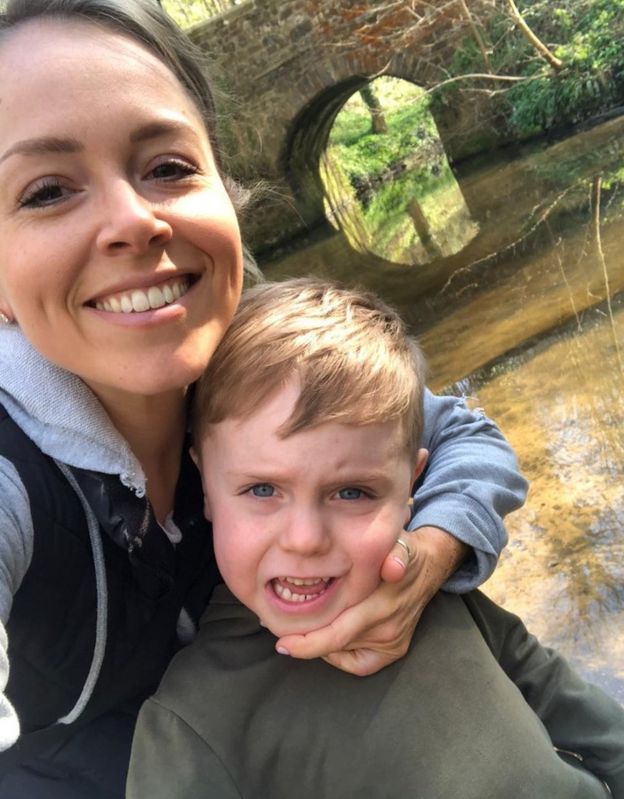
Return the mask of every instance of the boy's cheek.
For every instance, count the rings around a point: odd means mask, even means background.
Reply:
[[[411,517],[411,510],[406,501],[404,505],[394,505],[385,512],[380,513],[367,531],[365,539],[361,539],[374,551],[376,557],[381,561],[388,555],[393,548],[397,539],[405,528]]]

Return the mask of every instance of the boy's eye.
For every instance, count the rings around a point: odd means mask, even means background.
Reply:
[[[252,486],[249,490],[253,496],[261,498],[266,498],[271,497],[275,495],[275,488],[271,484],[263,483]]]
[[[198,168],[192,164],[184,160],[171,158],[158,164],[149,172],[148,177],[158,180],[169,181],[181,180],[185,178],[198,173]]]
[[[356,500],[368,497],[368,494],[361,489],[353,487],[346,487],[339,490],[338,493],[339,498],[345,500]]]

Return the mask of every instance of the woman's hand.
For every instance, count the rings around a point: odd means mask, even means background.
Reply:
[[[413,532],[402,532],[400,538],[405,544],[396,544],[383,563],[381,571],[382,582],[370,597],[359,604],[346,610],[328,626],[304,635],[289,635],[280,639],[275,646],[280,653],[306,659],[321,657],[333,666],[360,676],[372,674],[403,656],[407,651],[416,625],[424,608],[441,586],[463,561],[469,550],[467,546],[439,528],[423,527]]]

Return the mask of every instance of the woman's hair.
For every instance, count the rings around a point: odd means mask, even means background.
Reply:
[[[304,278],[258,285],[244,292],[234,319],[197,385],[194,399],[193,432],[196,442],[200,442],[210,426],[228,418],[246,418],[290,380],[297,380],[301,391],[292,413],[279,432],[284,436],[328,422],[363,425],[397,420],[403,425],[406,452],[414,457],[421,444],[423,419],[424,361],[420,349],[398,314],[373,294],[346,288],[324,281]]]
[[[7,31],[31,20],[47,17],[85,20],[103,25],[116,32],[129,36],[144,45],[172,71],[187,91],[201,114],[212,144],[217,162],[221,165],[222,155],[218,146],[216,127],[216,113],[213,90],[201,67],[204,58],[201,52],[164,12],[155,0],[7,0],[5,10],[0,16],[0,38]]]
[[[104,26],[110,30],[127,36],[142,44],[166,65],[179,80],[200,112],[209,137],[215,160],[225,186],[237,211],[242,211],[249,199],[249,192],[226,174],[223,167],[224,156],[219,141],[214,89],[207,77],[206,56],[165,13],[156,0],[6,0],[4,10],[0,14],[0,43],[6,33],[31,20],[47,18],[82,20]],[[258,277],[259,273],[249,253],[245,250],[245,269],[251,276]]]

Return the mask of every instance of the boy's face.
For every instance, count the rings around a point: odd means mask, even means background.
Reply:
[[[212,426],[199,451],[207,517],[213,520],[215,550],[219,568],[228,587],[276,636],[307,632],[330,623],[340,612],[367,597],[379,583],[381,565],[408,518],[408,500],[415,475],[422,467],[426,453],[422,449],[417,470],[404,449],[401,425],[395,422],[362,426],[328,423],[282,438],[276,432],[289,417],[300,390],[293,381],[246,419],[229,419]]]

